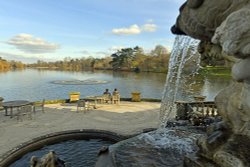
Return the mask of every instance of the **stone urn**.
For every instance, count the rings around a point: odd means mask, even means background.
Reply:
[[[141,100],[141,93],[139,92],[132,92],[131,95],[132,96],[131,101],[134,102],[140,102]]]
[[[69,102],[75,102],[79,100],[80,98],[80,92],[70,92],[69,95]]]

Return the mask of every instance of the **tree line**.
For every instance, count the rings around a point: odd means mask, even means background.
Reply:
[[[73,58],[67,57],[60,61],[51,62],[47,62],[39,60],[37,63],[29,64],[28,67],[37,68],[44,68],[64,70],[80,71],[83,70],[103,70],[126,71],[132,71],[163,72],[167,72],[169,57],[170,59],[170,53],[166,48],[161,45],[157,45],[153,50],[146,54],[143,49],[137,46],[133,48],[124,48],[119,50],[115,52],[109,56],[102,58],[87,57],[79,58]]]
[[[25,68],[25,64],[21,63],[23,62],[17,61],[13,61],[15,60],[8,61],[4,59],[1,57],[0,58],[0,71],[7,71],[13,69],[23,69]]]

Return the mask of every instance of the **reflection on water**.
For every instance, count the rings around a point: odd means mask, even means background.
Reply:
[[[205,95],[208,97],[205,99],[213,101],[211,100],[215,99],[214,98],[219,92],[221,90],[227,87],[230,83],[230,82],[229,78],[205,78],[201,88],[201,94]]]
[[[81,92],[81,97],[102,94],[107,87],[112,92],[114,88],[118,88],[119,91],[122,97],[131,97],[131,92],[136,91],[140,91],[143,98],[154,98],[161,99],[166,77],[166,74],[160,73],[143,73],[121,72],[104,71],[86,72],[58,71],[28,69],[27,70],[17,71],[11,71],[3,73],[0,73],[0,96],[7,100],[13,100],[22,99],[34,101],[44,99],[64,99],[68,98],[68,93],[72,91],[77,91]],[[196,84],[191,86],[196,94],[201,94],[207,96],[208,100],[212,100],[219,90],[225,87],[229,82],[229,78],[195,78]],[[107,84],[89,85],[65,85],[51,84],[51,81],[60,80],[87,80],[87,79],[111,81]]]

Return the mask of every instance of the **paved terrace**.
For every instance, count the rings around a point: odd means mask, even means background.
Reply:
[[[0,157],[6,152],[24,142],[26,142],[34,138],[51,133],[68,130],[83,129],[92,129],[105,130],[117,133],[124,135],[130,135],[142,132],[143,129],[148,128],[156,128],[158,124],[159,113],[160,103],[148,102],[122,102],[118,105],[114,104],[100,104],[97,109],[95,109],[85,112],[76,112],[76,104],[51,104],[45,105],[45,113],[39,112],[33,115],[32,121],[25,117],[23,121],[17,121],[16,117],[12,118],[4,115],[4,110],[0,111]]]

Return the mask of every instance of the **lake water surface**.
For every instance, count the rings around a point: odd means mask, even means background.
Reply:
[[[68,98],[68,92],[77,91],[81,93],[81,97],[96,95],[101,95],[107,87],[112,92],[114,88],[118,89],[122,97],[131,97],[131,92],[136,91],[142,92],[141,93],[142,98],[154,98],[161,99],[166,78],[166,74],[160,73],[143,73],[121,72],[104,71],[86,72],[59,71],[28,69],[20,71],[9,71],[0,73],[0,96],[6,100],[19,100],[21,99],[33,101],[45,99],[47,100],[56,99],[64,99]],[[220,90],[226,87],[230,82],[230,78],[218,77],[199,77],[191,80],[196,82],[192,87],[195,95],[203,95],[207,96],[207,100],[212,100]],[[51,82],[60,80],[58,81],[67,80],[94,80],[109,81],[104,84],[71,85],[55,84]],[[180,101],[183,97],[179,97]]]

